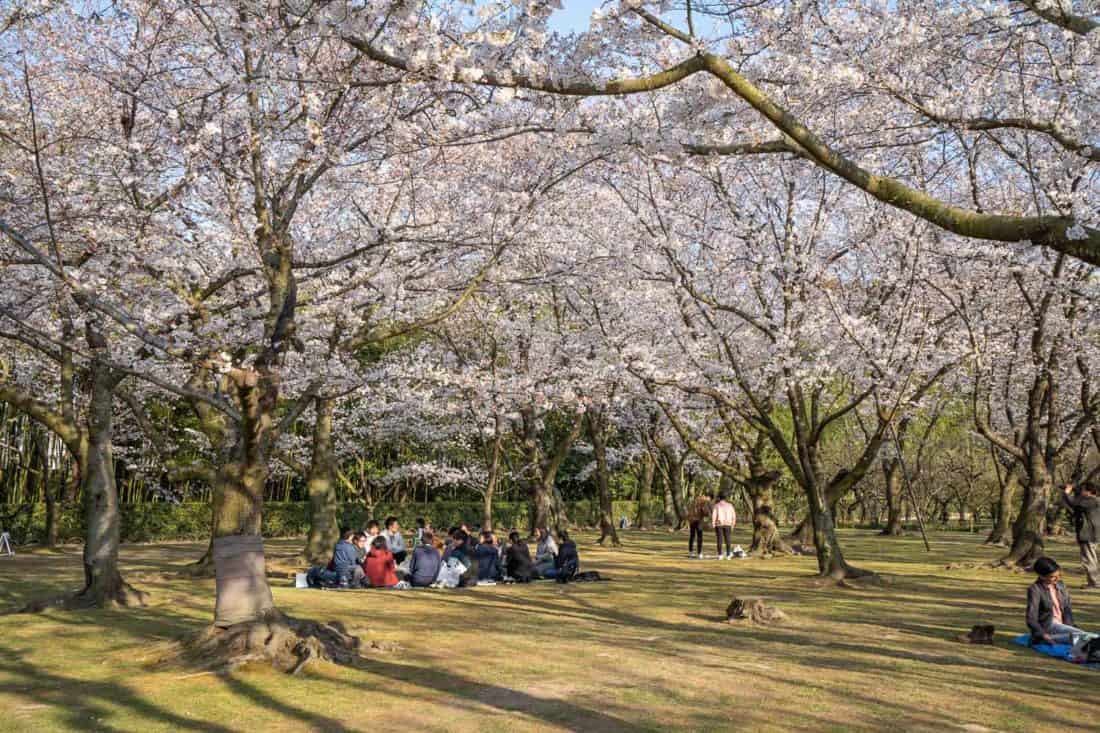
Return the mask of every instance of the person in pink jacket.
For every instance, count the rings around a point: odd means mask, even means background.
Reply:
[[[732,531],[736,521],[736,513],[734,507],[729,501],[729,493],[724,491],[720,494],[719,501],[712,507],[711,518],[716,535],[718,559],[732,559],[731,545]],[[725,546],[725,554],[722,550],[724,540]]]

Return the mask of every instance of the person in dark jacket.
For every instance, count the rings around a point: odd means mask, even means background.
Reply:
[[[513,530],[509,536],[510,543],[505,553],[505,574],[519,583],[528,583],[535,577],[535,569],[528,546],[521,538],[519,532]]]
[[[332,566],[338,577],[341,585],[358,586],[364,577],[364,573],[359,561],[360,553],[365,543],[365,535],[360,532],[349,531],[344,532],[343,536],[334,549]]]
[[[558,582],[567,582],[573,579],[579,570],[579,556],[576,544],[571,539],[567,531],[561,530],[559,534],[560,543],[555,560],[556,573],[555,578]]]
[[[1088,483],[1075,492],[1072,486],[1067,486],[1063,495],[1063,501],[1072,511],[1075,530],[1081,556],[1081,561],[1087,577],[1086,588],[1100,588],[1100,559],[1098,559],[1098,542],[1100,542],[1100,499],[1097,495],[1096,484]]]
[[[434,583],[438,575],[441,562],[440,554],[434,545],[434,535],[431,530],[426,529],[421,535],[421,544],[414,548],[409,565],[409,583],[415,587],[428,587]]]
[[[477,576],[476,558],[470,546],[472,541],[468,534],[460,528],[453,533],[451,546],[444,551],[441,562],[446,563],[453,558],[462,564],[466,569],[463,573],[458,587],[464,587],[475,585]]]
[[[1074,623],[1070,596],[1061,579],[1061,571],[1059,565],[1052,558],[1042,557],[1035,562],[1034,568],[1039,577],[1027,590],[1026,622],[1031,634],[1031,644],[1072,644],[1074,635],[1084,633]]]
[[[481,535],[481,542],[477,545],[475,552],[477,563],[477,577],[479,585],[494,585],[500,576],[500,548],[493,533],[485,530]]]

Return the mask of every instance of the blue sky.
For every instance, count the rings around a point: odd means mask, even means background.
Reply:
[[[571,31],[584,31],[588,29],[592,11],[604,4],[603,0],[563,0],[563,9],[554,12],[550,19],[549,24],[550,29],[564,33]],[[667,20],[678,26],[686,27],[684,12],[678,8],[662,15]],[[704,32],[708,29],[714,30],[714,20],[701,19],[697,21],[696,30]],[[617,6],[618,2],[611,2],[610,7]]]
[[[593,10],[600,6],[600,0],[563,0],[563,9],[555,12],[551,17],[549,23],[551,29],[561,32],[576,31],[582,31],[588,28],[590,16]]]

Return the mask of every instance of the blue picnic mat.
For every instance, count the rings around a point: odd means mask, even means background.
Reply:
[[[1042,654],[1056,658],[1065,661],[1071,661],[1069,657],[1072,646],[1067,644],[1031,644],[1030,639],[1030,634],[1024,634],[1013,639],[1013,643],[1022,646],[1027,647]],[[1100,665],[1094,664],[1079,664],[1078,666],[1086,667],[1092,669],[1100,670]]]

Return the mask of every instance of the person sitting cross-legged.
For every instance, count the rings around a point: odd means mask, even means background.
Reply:
[[[1085,633],[1075,625],[1070,596],[1062,580],[1060,567],[1056,561],[1047,557],[1041,557],[1034,563],[1034,569],[1039,577],[1027,590],[1026,622],[1031,634],[1031,644],[1073,644],[1077,636]]]
[[[421,535],[421,543],[413,550],[410,561],[408,579],[412,587],[429,587],[435,582],[438,576],[441,563],[440,553],[434,545],[434,533],[430,530],[426,529]]]
[[[393,555],[396,563],[400,564],[405,560],[407,553],[405,542],[400,529],[400,525],[399,520],[395,517],[391,516],[386,518],[385,523],[385,531],[381,534],[387,540],[387,547]]]
[[[500,548],[493,533],[485,530],[481,535],[481,541],[475,549],[478,571],[477,579],[479,585],[494,585],[500,576]]]
[[[571,540],[567,531],[562,530],[558,533],[561,540],[558,553],[555,558],[555,565],[556,569],[555,578],[559,582],[567,582],[573,579],[579,571],[579,556],[576,544]]]
[[[556,575],[557,564],[556,560],[559,550],[557,543],[547,528],[537,528],[538,537],[536,547],[535,561],[536,571],[539,577],[553,579]]]
[[[374,539],[363,565],[369,586],[375,588],[391,588],[397,585],[399,581],[396,575],[394,556],[387,548],[386,538],[379,536]]]
[[[509,545],[505,553],[505,574],[518,583],[528,583],[536,576],[535,567],[530,555],[529,547],[521,538],[517,531],[512,531],[509,535]]]
[[[365,537],[364,533],[346,530],[334,549],[332,567],[336,574],[341,586],[349,585],[358,587],[364,576],[363,569],[359,564],[359,554],[365,543]]]

